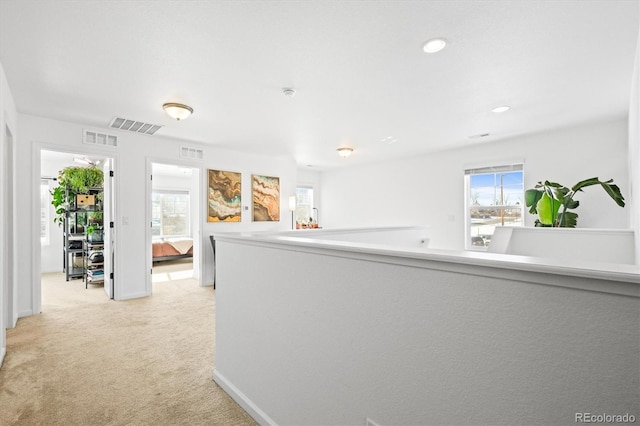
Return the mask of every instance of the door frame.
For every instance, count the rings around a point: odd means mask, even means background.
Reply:
[[[118,169],[119,159],[118,153],[88,146],[71,146],[40,142],[34,142],[32,156],[32,204],[31,219],[32,229],[39,229],[40,223],[40,209],[35,207],[40,205],[40,200],[41,156],[41,151],[50,151],[89,156],[97,156],[111,159],[115,178],[112,186],[115,218],[119,217],[118,197],[119,191]],[[32,269],[34,276],[31,276],[32,314],[42,313],[42,296],[41,277],[42,271],[40,234],[34,232],[32,236]],[[115,253],[113,267],[114,271],[120,269],[120,263],[118,247],[118,234],[116,231],[113,245]],[[114,299],[118,299],[121,291],[118,280],[114,278]]]
[[[3,219],[0,223],[0,254],[1,258],[0,265],[0,284],[5,283],[4,287],[0,285],[0,294],[2,298],[2,307],[0,307],[0,314],[3,318],[0,322],[1,328],[15,328],[18,319],[17,286],[17,232],[15,228],[17,213],[16,202],[16,133],[10,124],[6,120],[2,129],[3,134],[0,138],[3,142],[0,146],[0,164],[2,171],[2,184],[4,188],[2,192],[0,206]]]

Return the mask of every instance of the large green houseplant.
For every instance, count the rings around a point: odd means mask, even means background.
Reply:
[[[576,228],[577,222],[578,214],[567,210],[576,209],[579,205],[579,201],[574,199],[577,193],[582,191],[583,188],[595,185],[600,185],[611,198],[621,207],[625,206],[624,198],[618,186],[613,183],[613,179],[605,181],[601,181],[596,177],[577,182],[573,187],[569,188],[557,183],[548,181],[540,182],[532,189],[525,191],[525,201],[530,213],[539,215],[535,222],[535,226],[546,227],[565,227]]]
[[[88,194],[90,189],[95,188],[101,188],[103,184],[103,171],[95,166],[83,167],[71,166],[61,170],[57,180],[58,186],[51,191],[52,199],[52,204],[55,209],[54,223],[62,225],[67,211],[71,209],[75,202],[75,196],[78,194]]]

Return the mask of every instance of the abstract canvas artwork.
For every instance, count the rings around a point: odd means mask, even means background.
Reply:
[[[241,173],[215,170],[208,170],[208,222],[240,222],[241,218]]]
[[[280,188],[279,177],[272,177],[257,175],[252,175],[252,190],[253,212],[253,221],[280,221]]]

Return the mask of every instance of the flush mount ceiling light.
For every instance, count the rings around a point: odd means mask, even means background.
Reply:
[[[183,104],[177,103],[163,103],[163,108],[168,115],[178,121],[183,120],[189,117],[193,112],[193,108]]]
[[[296,91],[294,89],[290,88],[283,88],[282,91],[283,94],[288,97],[291,98],[295,95]]]
[[[491,111],[495,113],[502,113],[507,111],[510,110],[511,107],[507,105],[502,105],[504,106],[499,106],[492,109]]]
[[[424,43],[423,47],[423,51],[427,53],[435,53],[440,51],[446,47],[447,43],[447,41],[443,38],[433,38]]]
[[[344,158],[348,157],[352,154],[353,150],[353,148],[346,147],[342,147],[337,149],[338,155],[339,155]]]
[[[100,163],[98,162],[100,161],[93,161],[89,159],[86,157],[75,157],[74,156],[73,161],[77,163],[91,166],[95,166]]]

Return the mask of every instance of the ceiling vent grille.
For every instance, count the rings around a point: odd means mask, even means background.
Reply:
[[[83,143],[88,144],[114,147],[118,147],[118,138],[116,135],[112,135],[94,131],[84,130],[83,139]]]
[[[180,157],[194,159],[203,159],[204,155],[204,153],[203,149],[192,148],[190,147],[184,147],[184,146],[180,148]]]
[[[147,123],[137,121],[123,118],[119,117],[115,117],[110,124],[109,127],[133,132],[142,134],[153,135],[164,126]]]

